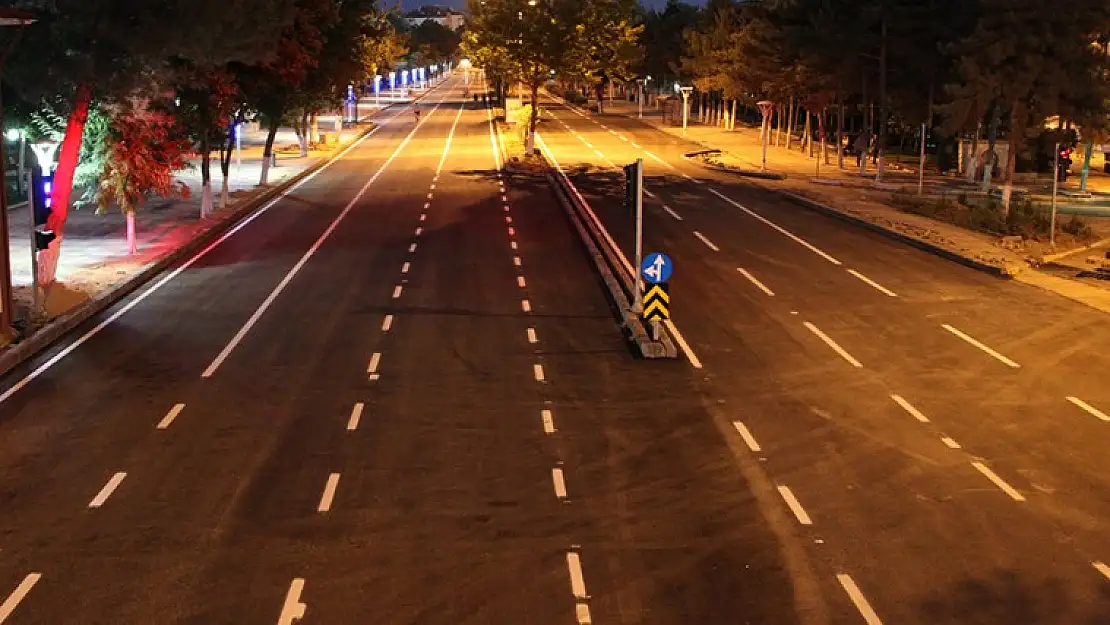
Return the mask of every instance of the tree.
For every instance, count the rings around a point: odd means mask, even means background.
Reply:
[[[661,12],[649,11],[642,18],[643,30],[640,35],[640,40],[644,53],[641,61],[634,70],[642,76],[651,76],[661,88],[667,83],[668,76],[674,77],[678,74],[685,43],[685,32],[695,27],[701,14],[697,7],[677,0],[669,0]]]
[[[433,20],[425,20],[408,34],[409,59],[416,65],[425,65],[429,63],[435,63],[455,57],[461,41],[461,35],[455,31]]]
[[[565,72],[592,82],[597,92],[598,112],[603,112],[603,88],[616,79],[628,83],[633,77],[632,66],[644,54],[638,40],[644,26],[632,24],[636,3],[632,0],[580,0],[564,4],[565,19],[575,22],[573,34],[567,45],[566,58],[562,59]]]

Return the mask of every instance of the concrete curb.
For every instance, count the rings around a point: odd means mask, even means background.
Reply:
[[[22,341],[15,343],[0,356],[0,376],[6,375],[19,366],[48,348],[78,326],[116,303],[178,262],[202,249],[266,203],[280,196],[299,182],[339,156],[350,144],[336,148],[332,153],[287,179],[269,188],[257,191],[253,196],[244,199],[231,212],[200,232],[179,248],[154,261],[132,277],[101,292],[75,308],[54,319]],[[363,130],[351,142],[358,141],[374,129],[370,127]]]

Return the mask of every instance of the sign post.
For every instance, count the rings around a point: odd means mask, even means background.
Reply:
[[[772,101],[766,100],[757,103],[759,107],[762,117],[762,128],[761,132],[762,146],[762,160],[761,171],[767,171],[767,150],[769,135],[771,114],[774,104]]]
[[[643,206],[642,181],[643,159],[637,159],[635,163],[625,167],[626,181],[626,197],[631,204],[635,215],[635,262],[638,267],[642,264],[643,248]],[[634,287],[635,299],[633,304],[634,312],[638,314],[643,310],[642,291],[642,276],[638,273],[635,277],[635,283]]]

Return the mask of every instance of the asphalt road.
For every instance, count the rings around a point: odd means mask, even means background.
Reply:
[[[621,207],[620,164],[645,159],[645,250],[671,254],[676,266],[671,288],[674,319],[700,365],[702,402],[733,449],[738,463],[790,562],[802,562],[817,586],[816,601],[798,600],[798,611],[844,623],[1089,624],[1110,622],[1110,506],[1105,461],[1110,391],[1102,380],[1109,336],[1103,314],[1033,288],[999,280],[797,206],[745,179],[704,169],[681,156],[699,147],[620,115],[596,116],[549,99],[542,134],[546,143],[631,259],[633,226],[629,212]]]
[[[377,114],[380,129],[203,253],[177,266],[0,383],[0,623],[27,624],[527,624],[602,623],[673,624],[799,623],[799,607],[822,603],[822,590],[784,515],[747,488],[749,463],[717,427],[718,402],[705,393],[704,374],[679,361],[647,363],[630,356],[583,251],[542,179],[499,176],[487,110],[465,99],[458,75],[421,100],[422,122],[400,105]]]

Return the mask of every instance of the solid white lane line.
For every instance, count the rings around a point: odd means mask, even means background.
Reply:
[[[417,248],[417,244],[415,243],[411,243],[408,249],[409,253],[413,253],[415,252]]]
[[[346,429],[349,431],[353,431],[357,429],[364,409],[364,402],[357,402],[353,407]]]
[[[879,284],[861,273],[852,269],[848,269],[847,272],[870,286],[890,297],[899,297],[896,293]]]
[[[745,207],[734,200],[726,196],[714,189],[710,188],[710,192],[764,224],[772,228],[808,249],[833,264],[839,266],[843,264],[840,261],[801,238],[755,212]]]
[[[526,288],[526,281],[524,277],[523,276],[519,276],[518,275],[517,280],[518,287],[522,288]]]
[[[894,401],[914,418],[923,423],[929,423],[929,419],[915,407],[901,396],[896,394],[891,394],[890,397]]]
[[[318,512],[329,512],[333,502],[340,477],[340,473],[331,473],[328,478],[318,506]]]
[[[761,448],[747,427],[741,421],[734,421],[733,423],[734,427],[747,445],[753,452],[761,452]]]
[[[223,349],[202,373],[201,377],[206,378],[211,377],[297,274],[338,227],[354,207],[409,143],[417,131],[427,118],[426,117],[412,129],[387,159],[367,181],[305,253],[284,277]],[[438,102],[431,110],[432,114],[439,107]]]
[[[126,476],[126,472],[116,472],[113,476],[88,504],[88,508],[100,508],[107,500],[111,495],[119,486]]]
[[[577,599],[587,599],[588,597],[579,554],[572,552],[568,552],[566,557],[572,592],[573,596]]]
[[[560,499],[567,499],[567,490],[563,470],[555,467],[552,471],[553,484],[556,496]]]
[[[950,325],[942,323],[941,327],[972,345],[976,347],[1012,368],[1020,368],[1019,364],[966,334]]]
[[[1110,579],[1110,566],[1107,565],[1100,561],[1093,561],[1092,564],[1095,569],[1108,579]],[[2,612],[0,612],[0,616],[2,616]]]
[[[843,358],[855,367],[860,368],[864,366],[839,345],[813,324],[809,322],[804,322],[803,325],[819,338]]]
[[[780,485],[776,488],[801,525],[812,525],[812,520],[801,504],[795,496],[790,488],[786,486]]]
[[[409,272],[411,266],[410,262],[405,261],[407,262],[404,262],[401,269],[401,274],[405,274]]]
[[[521,267],[522,262],[520,257],[518,256],[513,256],[513,264],[517,267]]]
[[[773,296],[776,294],[747,270],[743,268],[737,268],[737,271],[746,278],[759,289],[769,296]]]
[[[156,429],[166,429],[172,423],[185,407],[185,403],[179,403],[174,405],[157,425]]]
[[[971,464],[1000,489],[1013,499],[1020,502],[1025,501],[1025,497],[1021,493],[1011,486],[995,473],[991,469],[981,462],[973,461]]]
[[[521,307],[524,312],[528,313],[532,310],[529,299],[523,299],[521,302]]]
[[[675,211],[669,206],[664,204],[663,207],[664,211],[666,212],[675,219],[679,221],[683,221],[683,217]]]
[[[1078,398],[1073,396],[1069,396],[1065,399],[1073,404],[1099,419],[1103,421],[1110,421],[1110,416],[1107,415],[1089,404]]]
[[[553,434],[556,430],[552,411],[548,409],[543,409],[541,412],[541,417],[543,424],[545,434]]]
[[[693,234],[702,242],[708,247],[715,252],[719,252],[720,248],[717,246],[701,233],[698,231],[694,231]]]
[[[513,250],[517,250],[518,248],[517,242],[515,241],[511,241],[510,244],[511,249]]]
[[[397,299],[401,296],[403,289],[403,285],[396,285],[392,294],[392,299]]]
[[[451,147],[452,141],[464,107],[460,105],[453,122],[446,140],[445,145],[436,169],[434,180],[437,181],[445,162]],[[432,187],[434,190],[435,186],[433,183]]]
[[[374,352],[371,357],[368,364],[367,370],[367,374],[375,378],[378,373],[378,368],[380,364],[381,356],[381,352]]]
[[[882,625],[882,622],[866,598],[849,574],[837,574],[837,579],[863,618],[867,625]]]
[[[390,314],[384,317],[381,328],[382,332],[387,332],[391,329],[394,317]]]
[[[959,449],[961,448],[958,442],[953,439],[946,436],[941,438],[941,441],[947,446],[952,449]]]
[[[545,381],[544,369],[541,364],[534,364],[533,369],[534,379],[540,382]]]
[[[307,605],[299,600],[303,591],[305,582],[304,578],[295,578],[292,582],[284,601],[277,623],[277,625],[292,625],[296,621],[304,618],[306,611]]]
[[[41,573],[31,573],[26,576],[16,588],[5,600],[0,606],[0,623],[5,622],[12,614],[21,602],[41,578]]]
[[[2,403],[104,329],[137,306],[146,299],[259,217],[301,187],[322,173],[368,139],[386,124],[384,122],[346,148],[335,157],[248,216],[188,260],[155,283],[115,312],[89,330],[0,394],[0,403]],[[386,123],[396,118],[409,107],[405,106],[389,118]]]
[[[534,344],[538,342],[538,339],[534,328],[527,328],[527,334],[529,344]]]

